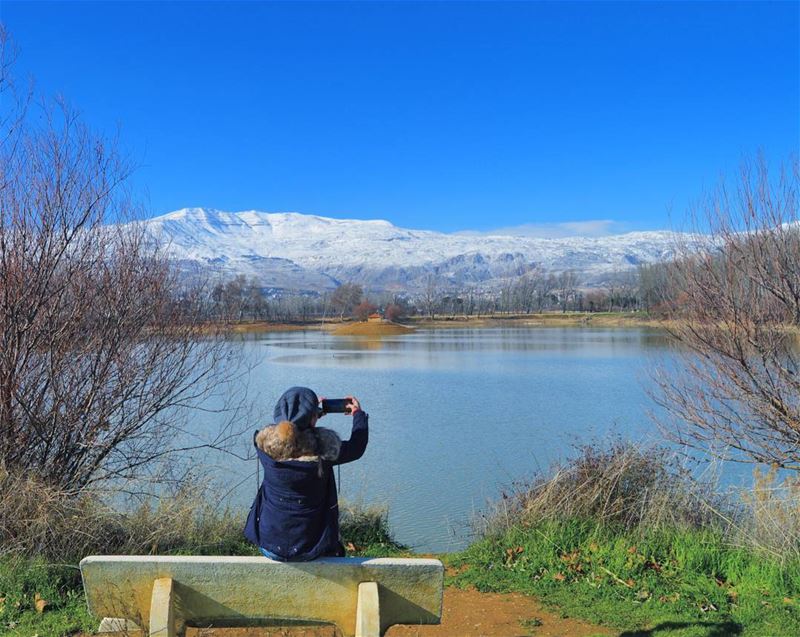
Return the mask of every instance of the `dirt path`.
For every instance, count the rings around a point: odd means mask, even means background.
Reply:
[[[437,626],[394,626],[387,631],[386,637],[588,637],[612,636],[618,634],[607,628],[594,626],[574,619],[563,619],[559,615],[545,609],[532,598],[521,594],[495,594],[451,588],[445,588],[443,623]],[[297,626],[292,628],[283,627],[226,629],[194,628],[187,629],[186,637],[336,637],[336,630],[331,626]]]
[[[521,637],[531,635],[537,637],[590,637],[616,634],[608,629],[591,625],[574,619],[563,619],[558,615],[545,609],[532,598],[518,593],[506,594],[481,593],[477,591],[445,588],[443,623],[437,626],[394,626],[387,631],[386,637]]]

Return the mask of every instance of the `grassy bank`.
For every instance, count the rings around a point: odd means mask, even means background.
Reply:
[[[525,314],[508,314],[496,313],[491,315],[442,317],[433,319],[416,317],[407,321],[413,326],[428,329],[463,327],[658,327],[662,325],[661,320],[642,311],[638,312],[552,312]]]
[[[483,522],[483,537],[463,552],[449,557],[451,584],[496,592],[520,592],[533,595],[567,615],[617,628],[621,635],[669,635],[673,637],[717,637],[739,635],[771,637],[800,635],[800,560],[798,556],[797,485],[783,485],[777,490],[770,477],[759,479],[748,501],[716,497],[712,485],[698,482],[662,449],[643,450],[620,442],[608,448],[585,447],[578,456],[505,497]]]
[[[723,534],[711,531],[669,529],[646,531],[627,531],[621,527],[584,520],[564,520],[517,527],[478,542],[449,560],[454,586],[475,586],[479,591],[520,592],[533,595],[567,615],[611,626],[632,635],[664,634],[673,637],[719,637],[729,635],[774,637],[800,634],[800,563],[785,564],[731,544]]]

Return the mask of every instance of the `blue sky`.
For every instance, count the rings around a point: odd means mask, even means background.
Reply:
[[[399,226],[447,231],[523,227],[530,233],[552,235],[670,227],[690,202],[760,149],[770,162],[780,162],[800,147],[800,6],[797,2],[541,3],[189,3],[22,3],[2,0],[0,14],[20,50],[17,74],[33,76],[41,93],[65,95],[94,128],[113,134],[119,124],[123,147],[139,165],[133,181],[154,215],[187,206],[294,211],[339,217],[388,219]]]

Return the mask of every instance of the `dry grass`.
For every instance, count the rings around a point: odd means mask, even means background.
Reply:
[[[144,554],[188,552],[229,553],[251,552],[242,535],[242,519],[227,510],[221,510],[207,503],[200,488],[178,492],[154,502],[143,503],[128,511],[117,511],[92,492],[72,494],[47,486],[27,476],[14,476],[0,469],[0,556],[13,555],[44,557],[60,562],[77,561],[89,554]]]
[[[92,492],[69,494],[47,486],[29,477],[14,476],[0,469],[0,560],[5,557],[37,557],[60,563],[75,563],[89,554],[207,554],[216,555],[257,554],[257,549],[242,536],[247,509],[233,511],[213,504],[219,499],[210,496],[202,484],[193,484],[186,489],[121,510]],[[342,503],[340,518],[341,535],[350,552],[388,554],[404,549],[392,537],[388,528],[387,509]]]
[[[237,334],[278,332],[297,331],[316,329],[321,329],[322,325],[320,321],[305,323],[273,323],[265,321],[251,321],[231,324],[228,328],[230,332]]]
[[[703,505],[702,492],[705,498],[710,491],[707,485],[697,483],[675,458],[659,447],[643,448],[628,442],[618,441],[606,448],[595,446],[582,447],[577,457],[553,467],[547,475],[537,476],[532,481],[515,485],[511,493],[507,493],[479,523],[481,532],[501,532],[518,524],[533,525],[548,521],[584,519],[606,524],[622,525],[625,529],[671,527],[706,527],[718,519],[713,510],[725,508],[717,502],[714,507]]]
[[[414,328],[391,322],[385,321],[379,322],[356,322],[343,324],[335,328],[332,333],[339,336],[379,336],[402,335],[409,334],[414,332]]]
[[[753,489],[743,493],[742,498],[749,514],[746,519],[746,523],[736,527],[737,536],[735,541],[744,545],[752,545],[764,549],[781,558],[800,559],[800,476],[794,475],[781,478],[777,469],[773,467],[765,471],[755,469]]]
[[[496,314],[484,316],[457,316],[452,318],[424,319],[416,318],[412,320],[415,326],[428,329],[447,328],[537,327],[661,327],[663,322],[642,312],[545,312],[532,314]]]
[[[202,333],[211,334],[226,333],[235,334],[266,333],[275,332],[298,331],[317,329],[322,329],[323,323],[319,320],[314,321],[287,323],[275,323],[267,321],[216,322],[210,322],[205,324],[199,328]]]

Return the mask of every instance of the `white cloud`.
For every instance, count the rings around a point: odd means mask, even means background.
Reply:
[[[600,237],[623,233],[629,230],[626,224],[610,220],[587,220],[585,221],[541,223],[531,223],[514,226],[503,227],[483,232],[467,231],[458,234],[505,236],[518,236],[540,238],[593,237]]]

